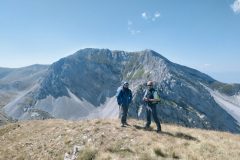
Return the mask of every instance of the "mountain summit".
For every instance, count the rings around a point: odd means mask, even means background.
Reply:
[[[32,88],[13,101],[4,106],[5,113],[10,116],[16,119],[44,119],[48,118],[79,119],[104,118],[117,117],[118,113],[118,108],[115,97],[116,91],[123,81],[128,80],[133,93],[133,102],[130,109],[129,115],[134,118],[144,118],[144,105],[141,99],[144,93],[145,85],[148,80],[153,80],[161,96],[161,102],[158,110],[159,116],[163,122],[174,123],[189,127],[193,127],[234,132],[240,133],[239,124],[240,120],[240,84],[226,84],[218,82],[209,76],[196,70],[180,65],[173,63],[155,51],[150,50],[146,50],[138,52],[112,51],[108,49],[98,49],[88,48],[79,51],[67,57],[63,58],[49,66],[40,79]]]

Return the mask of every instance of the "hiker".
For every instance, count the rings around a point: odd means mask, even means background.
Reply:
[[[127,87],[129,86],[128,82],[124,82],[122,88],[118,91],[117,96],[117,101],[119,106],[121,110],[121,127],[125,127],[125,125],[129,126],[129,124],[127,122],[127,115],[130,102],[131,104],[132,98],[132,93],[130,89]]]
[[[147,83],[147,87],[148,87],[146,91],[145,92],[143,99],[144,102],[146,102],[146,114],[147,122],[144,128],[147,129],[151,128],[150,127],[151,121],[151,113],[152,115],[157,127],[157,131],[158,133],[161,132],[161,127],[160,122],[157,116],[157,104],[160,100],[159,96],[157,92],[153,87],[153,81],[148,81]]]

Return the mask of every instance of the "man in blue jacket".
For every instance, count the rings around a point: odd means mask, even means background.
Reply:
[[[130,125],[127,122],[127,115],[130,102],[131,104],[132,98],[132,93],[130,89],[127,87],[129,86],[128,82],[125,82],[124,81],[123,86],[117,94],[117,100],[119,107],[120,105],[121,111],[121,125],[122,123],[121,127],[125,127],[125,125]]]

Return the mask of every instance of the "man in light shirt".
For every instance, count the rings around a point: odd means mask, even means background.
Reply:
[[[151,120],[151,113],[152,115],[157,127],[157,131],[158,133],[161,132],[161,127],[159,119],[157,115],[157,104],[160,100],[159,96],[157,92],[153,87],[153,83],[152,81],[148,81],[147,84],[148,89],[146,91],[143,98],[143,101],[146,102],[147,106],[146,110],[147,118],[147,122],[145,126],[145,129],[149,129],[150,128]]]

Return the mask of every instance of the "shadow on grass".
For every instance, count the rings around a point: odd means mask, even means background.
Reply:
[[[181,132],[177,132],[175,135],[175,137],[182,138],[182,139],[191,140],[195,141],[200,142],[198,139],[192,136]]]
[[[182,139],[195,141],[200,142],[198,139],[190,135],[180,132],[178,132],[174,134],[169,132],[163,131],[158,134],[160,134],[169,136],[177,138],[181,138]],[[143,127],[138,125],[134,125],[132,126],[136,128],[136,129],[148,131],[154,131],[153,128],[147,129],[147,130]]]

